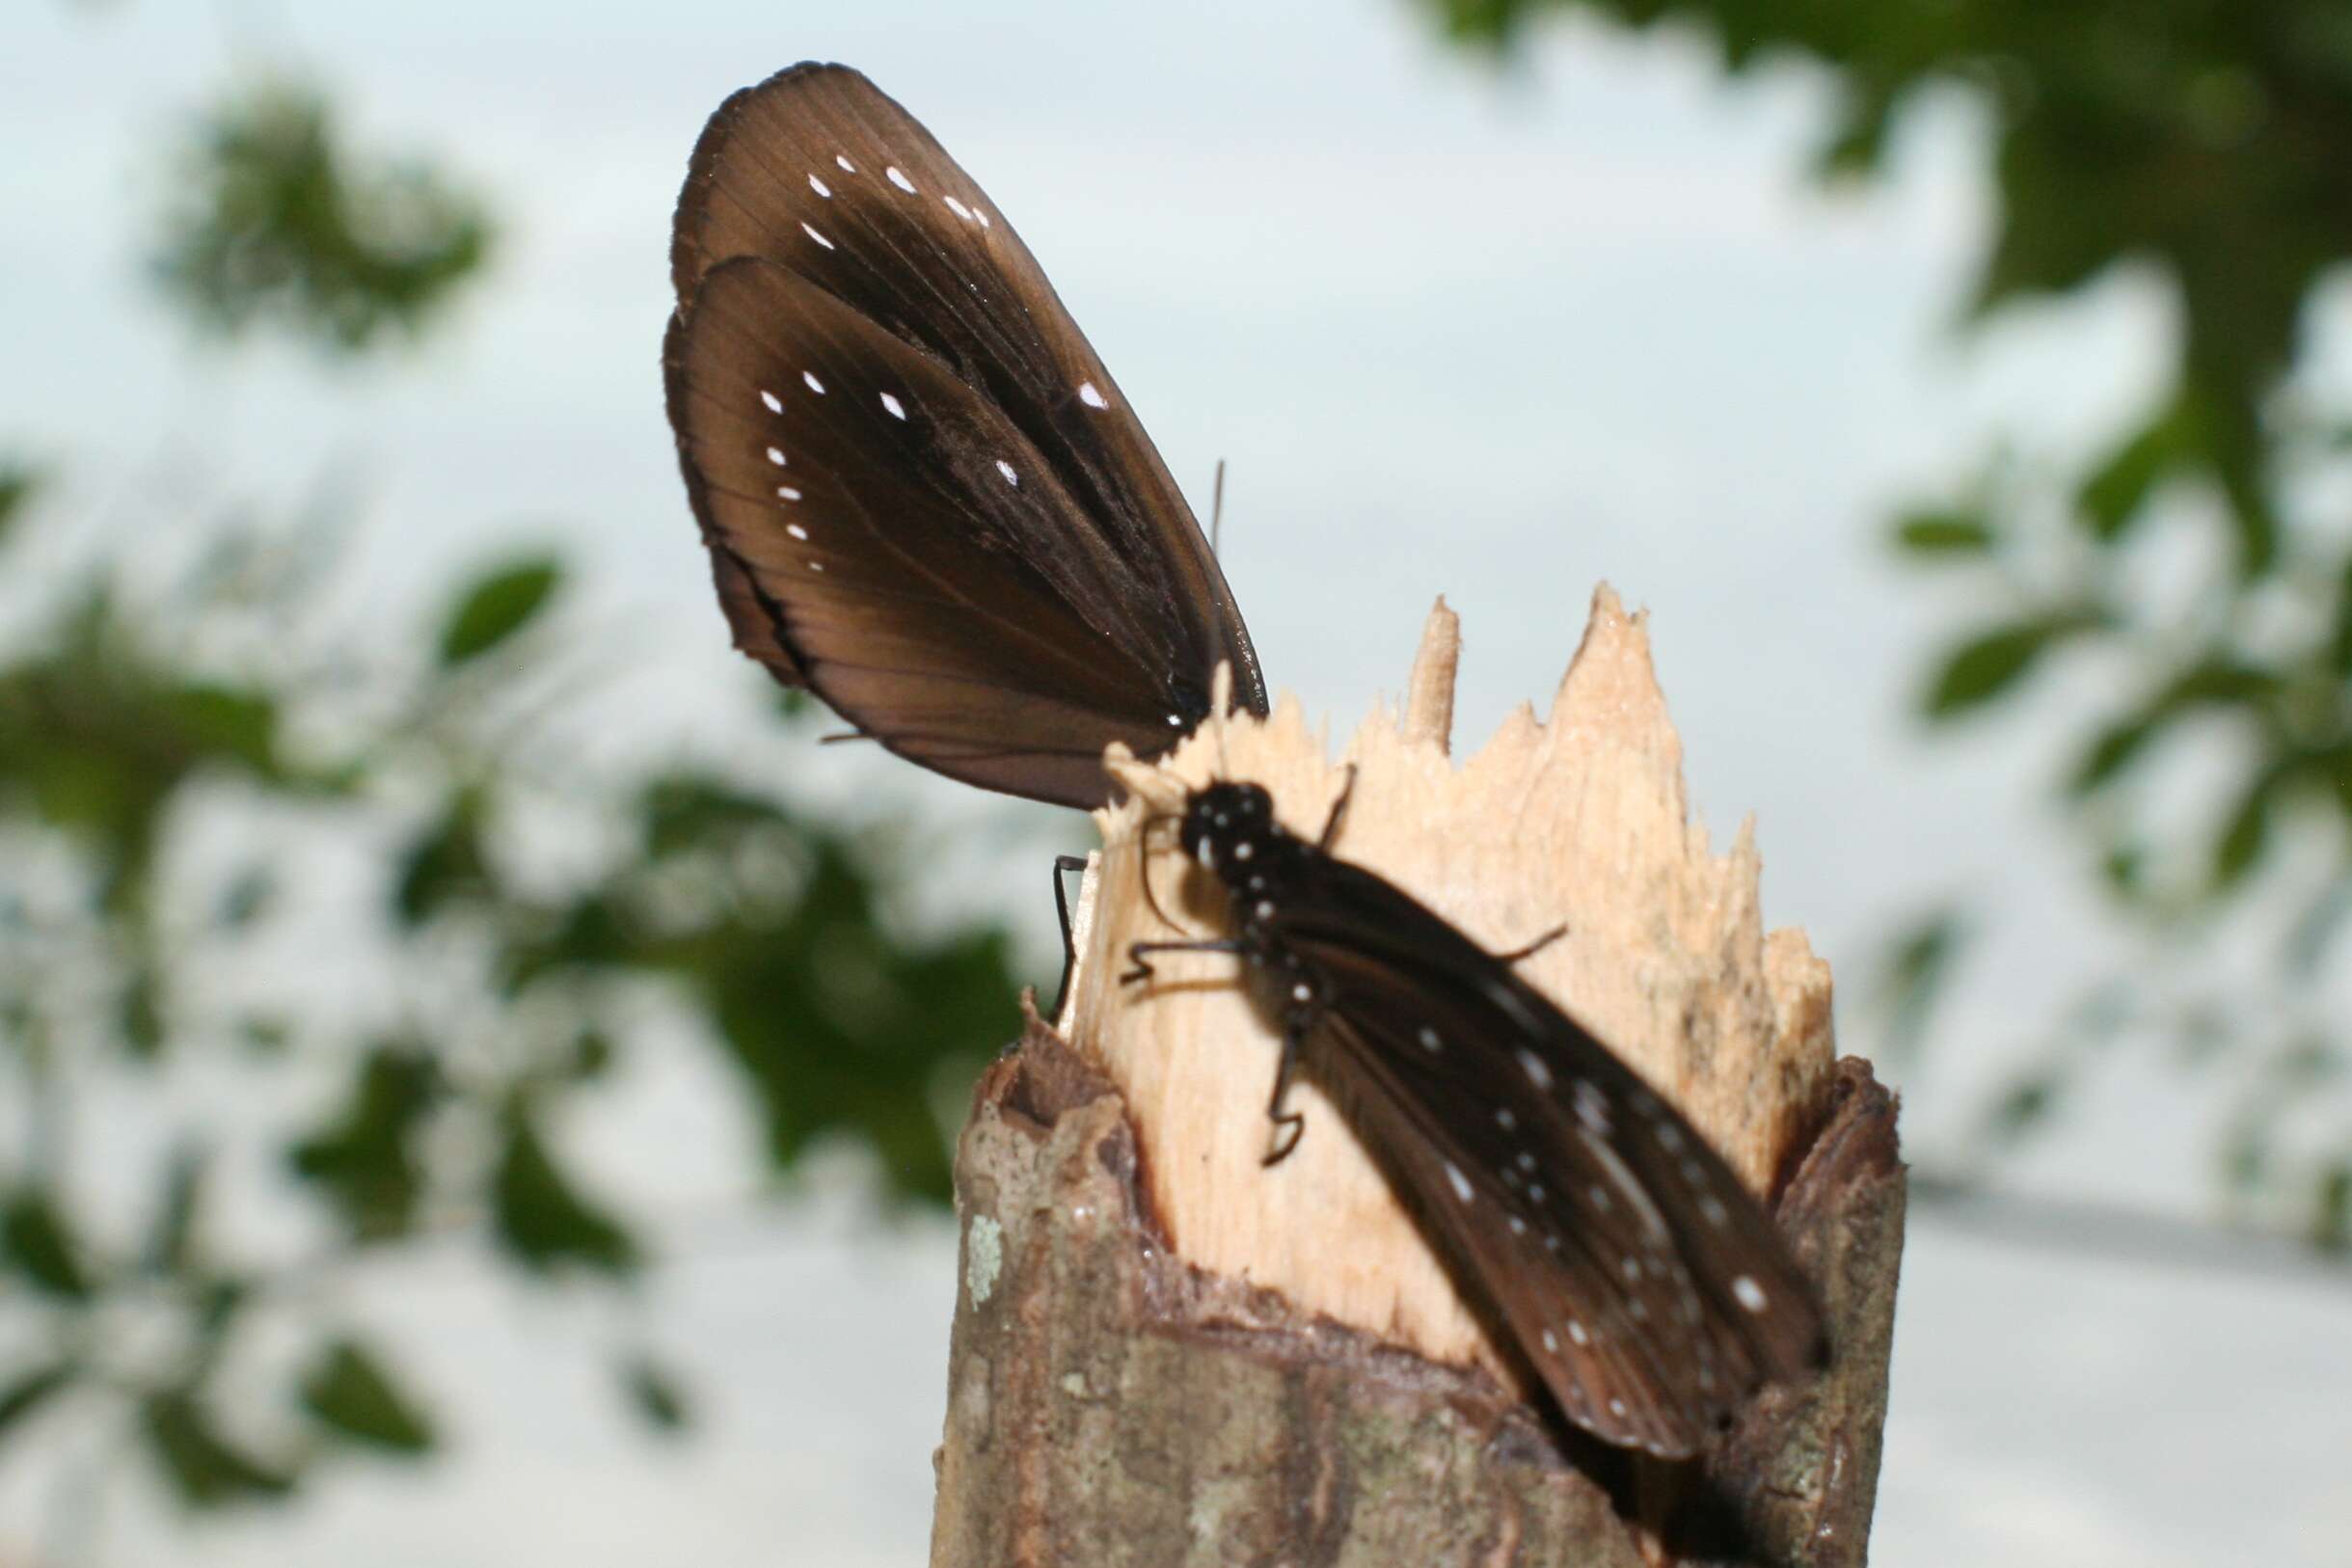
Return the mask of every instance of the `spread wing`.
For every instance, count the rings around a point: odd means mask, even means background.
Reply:
[[[1095,761],[1109,740],[1156,755],[1206,716],[1215,663],[1233,663],[1236,701],[1262,714],[1264,688],[1247,634],[1199,528],[1140,423],[1011,226],[925,129],[854,70],[804,64],[730,97],[714,116],[694,152],[675,221],[671,264],[679,304],[664,345],[665,389],[687,483],[737,643],[786,682],[808,685],[864,732],[907,758],[986,787],[1073,805],[1097,805],[1110,791]]]

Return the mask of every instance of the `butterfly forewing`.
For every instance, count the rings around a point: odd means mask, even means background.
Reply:
[[[1262,713],[1264,692],[1246,633],[1192,515],[1126,403],[1003,215],[917,122],[853,70],[803,65],[735,95],[714,116],[694,152],[673,232],[672,268],[680,305],[665,355],[669,401],[688,481],[738,642],[785,679],[803,678],[862,729],[913,759],[993,788],[1086,806],[1107,789],[1086,761],[1116,738],[1146,756],[1162,750],[1206,714],[1209,678],[1221,659],[1234,664],[1237,703]]]
[[[1610,1442],[1674,1457],[1694,1451],[1728,1410],[1764,1379],[1798,1375],[1817,1357],[1822,1332],[1812,1297],[1767,1215],[1693,1128],[1591,1036],[1447,923],[1386,881],[1334,857],[1311,853],[1269,923],[1273,940],[1314,977],[1330,1025],[1326,1067],[1365,1137],[1457,1261],[1469,1269],[1570,1419]]]

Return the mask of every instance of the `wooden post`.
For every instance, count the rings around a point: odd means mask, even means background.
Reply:
[[[1118,984],[1128,943],[1169,934],[1143,895],[1147,870],[1160,907],[1197,931],[1215,927],[1219,901],[1177,854],[1139,854],[1140,799],[1097,814],[1105,839],[1078,915],[1079,969],[1058,1028],[1039,1020],[982,1081],[956,1165],[964,1238],[933,1553],[933,1568],[1107,1568],[1120,1564],[1604,1565],[1672,1562],[1861,1563],[1875,1492],[1904,1205],[1892,1100],[1860,1061],[1833,1059],[1828,972],[1797,930],[1764,931],[1749,828],[1719,857],[1687,818],[1678,743],[1654,678],[1644,627],[1604,586],[1547,721],[1524,708],[1459,769],[1446,754],[1458,625],[1442,601],[1429,618],[1401,714],[1375,713],[1347,749],[1360,770],[1341,852],[1393,879],[1497,951],[1568,924],[1522,971],[1677,1102],[1774,1208],[1821,1293],[1835,1348],[1831,1367],[1812,1383],[1767,1391],[1701,1460],[1680,1465],[1632,1457],[1564,1430],[1508,1346],[1492,1342],[1336,1110],[1307,1083],[1292,1095],[1308,1130],[1290,1160],[1261,1169],[1275,1039],[1222,957],[1172,957],[1149,992]],[[1226,775],[1265,784],[1290,828],[1311,837],[1338,788],[1342,770],[1287,697],[1270,717],[1195,736],[1165,766],[1184,787]]]

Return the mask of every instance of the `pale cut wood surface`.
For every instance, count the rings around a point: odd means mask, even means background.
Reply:
[[[1038,1020],[979,1084],[956,1162],[962,1248],[932,1553],[933,1568],[1223,1568],[1241,1563],[1313,1568],[1659,1568],[1663,1563],[1853,1568],[1865,1559],[1878,1473],[1906,1200],[1892,1098],[1860,1061],[1830,1062],[1828,975],[1798,932],[1765,933],[1756,904],[1756,857],[1745,829],[1722,856],[1687,819],[1677,743],[1651,670],[1644,629],[1606,588],[1546,723],[1523,710],[1458,770],[1446,756],[1460,630],[1442,603],[1432,613],[1399,716],[1376,716],[1349,746],[1363,778],[1338,852],[1381,871],[1498,950],[1571,925],[1526,971],[1682,1105],[1761,1190],[1818,1293],[1833,1349],[1823,1375],[1761,1392],[1699,1460],[1674,1465],[1625,1454],[1565,1429],[1467,1311],[1337,1116],[1308,1092],[1306,1142],[1284,1167],[1260,1169],[1276,1041],[1220,960],[1168,960],[1151,992],[1117,986],[1130,941],[1170,936],[1140,900],[1137,826],[1213,771],[1267,784],[1295,831],[1317,830],[1342,774],[1288,698],[1269,722],[1193,740],[1163,777],[1129,775],[1139,799],[1113,813],[1075,928],[1082,966],[1058,1033]],[[1163,904],[1197,933],[1215,933],[1223,913],[1159,827],[1150,863]]]
[[[1688,817],[1679,743],[1655,677],[1644,623],[1604,586],[1595,593],[1587,631],[1543,721],[1522,706],[1481,749],[1457,766],[1446,753],[1459,625],[1441,602],[1429,617],[1402,712],[1376,711],[1336,760],[1288,696],[1262,724],[1244,716],[1203,729],[1157,770],[1122,770],[1136,798],[1099,814],[1105,847],[1082,899],[1080,965],[1061,1029],[1100,1062],[1133,1118],[1149,1199],[1177,1255],[1192,1264],[1278,1291],[1296,1306],[1397,1340],[1432,1358],[1516,1377],[1517,1362],[1497,1350],[1352,1132],[1311,1083],[1293,1091],[1308,1126],[1297,1152],[1271,1171],[1261,1167],[1278,1039],[1223,956],[1169,955],[1150,987],[1120,986],[1129,943],[1175,936],[1140,896],[1138,826],[1215,775],[1253,780],[1271,790],[1286,826],[1312,839],[1354,763],[1356,788],[1337,852],[1392,879],[1492,950],[1515,949],[1564,922],[1567,933],[1523,964],[1520,971],[1679,1104],[1758,1193],[1765,1193],[1813,1112],[1832,1066],[1828,972],[1797,931],[1767,933],[1757,901],[1758,858],[1746,825],[1722,855]],[[1149,860],[1159,906],[1196,933],[1219,930],[1222,895],[1179,854],[1162,826]]]

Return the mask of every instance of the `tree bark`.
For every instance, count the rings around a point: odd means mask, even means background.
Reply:
[[[1681,1106],[1769,1201],[1822,1296],[1834,1354],[1818,1379],[1765,1391],[1701,1459],[1673,1464],[1614,1451],[1562,1426],[1507,1343],[1497,1343],[1331,1104],[1301,1085],[1308,1132],[1293,1158],[1262,1170],[1274,1040],[1223,958],[1170,964],[1148,991],[1116,983],[1127,943],[1168,933],[1153,906],[1194,930],[1214,929],[1217,903],[1147,828],[1150,781],[1130,770],[1131,802],[1099,814],[1105,840],[1078,915],[1079,966],[1058,1029],[1032,1016],[1024,1040],[984,1077],[957,1156],[963,1254],[933,1550],[933,1568],[1041,1568],[1045,1565],[1861,1563],[1875,1494],[1905,1202],[1892,1099],[1860,1061],[1833,1059],[1827,973],[1797,931],[1764,933],[1750,832],[1719,858],[1687,819],[1678,744],[1655,682],[1644,629],[1605,587],[1546,723],[1523,709],[1464,767],[1446,755],[1458,629],[1442,604],[1432,615],[1400,715],[1375,714],[1351,743],[1357,790],[1338,852],[1392,878],[1495,950],[1517,947],[1565,919],[1569,931],[1521,970]],[[1166,762],[1174,789],[1227,775],[1266,784],[1293,830],[1314,833],[1341,777],[1287,698],[1269,721],[1212,726]]]

